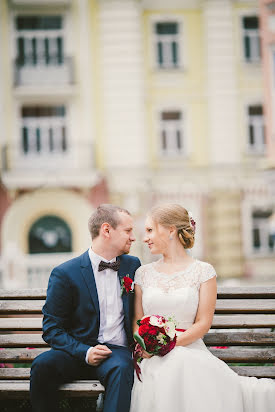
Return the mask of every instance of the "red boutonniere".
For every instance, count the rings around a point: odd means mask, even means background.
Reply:
[[[128,274],[122,278],[121,281],[121,296],[122,296],[124,292],[128,294],[134,292],[134,282],[130,277]]]

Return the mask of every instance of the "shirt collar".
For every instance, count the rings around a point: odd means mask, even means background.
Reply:
[[[88,253],[89,253],[89,257],[93,265],[98,266],[101,261],[102,261],[106,262],[111,263],[116,261],[116,257],[110,260],[107,260],[101,256],[97,254],[93,251],[91,247],[90,246]]]

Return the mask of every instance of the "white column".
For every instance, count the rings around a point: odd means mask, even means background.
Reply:
[[[78,0],[78,38],[74,45],[75,47],[75,55],[79,59],[75,64],[78,71],[77,82],[79,82],[79,96],[74,100],[74,104],[71,108],[73,131],[74,146],[77,152],[78,164],[78,169],[89,169],[93,166],[93,162],[95,155],[93,151],[94,147],[95,133],[94,120],[93,116],[95,112],[93,97],[93,88],[94,70],[96,62],[93,61],[92,56],[91,14],[90,9],[89,0]],[[70,36],[74,35],[72,30]]]
[[[203,12],[204,18],[204,26],[205,30],[204,35],[205,40],[207,81],[208,111],[209,134],[210,150],[209,148],[210,162],[213,164],[232,164],[240,162],[240,147],[237,123],[237,95],[236,66],[234,44],[234,24],[231,0],[205,0]]]
[[[139,0],[101,0],[99,4],[99,32],[101,56],[100,63],[100,69],[102,81],[102,95],[104,126],[103,124],[104,149],[107,168],[137,167],[142,166],[146,161],[144,122],[144,83],[143,72],[142,27],[141,7]]]

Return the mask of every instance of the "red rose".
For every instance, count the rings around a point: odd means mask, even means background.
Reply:
[[[155,327],[154,326],[150,326],[148,332],[150,335],[155,336],[158,334],[158,329]]]
[[[121,294],[122,296],[125,291],[128,295],[129,292],[133,293],[133,283],[134,283],[132,279],[131,279],[129,275],[125,275],[121,280]]]
[[[148,333],[149,329],[149,325],[144,324],[140,326],[138,330],[139,335],[142,336],[147,333]]]
[[[149,324],[150,317],[148,317],[150,316],[146,317],[142,319],[141,319],[140,323],[141,325],[146,324],[150,325]]]
[[[132,287],[133,281],[130,277],[126,276],[122,279],[124,279],[124,286],[126,290],[127,294],[128,293],[131,291]]]

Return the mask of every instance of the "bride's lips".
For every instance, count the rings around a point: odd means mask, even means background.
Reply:
[[[148,243],[148,247],[150,248],[153,244],[154,243]]]

